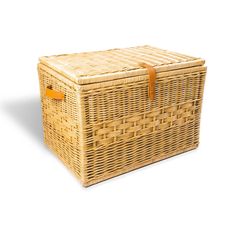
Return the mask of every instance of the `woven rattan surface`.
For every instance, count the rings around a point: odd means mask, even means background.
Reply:
[[[44,57],[39,64],[39,71],[45,142],[73,172],[82,181],[83,185],[87,186],[140,167],[198,147],[201,107],[206,69],[203,65],[203,60],[157,49],[147,46],[121,50],[123,49],[118,49],[101,52],[96,52],[59,56],[47,57],[47,64]],[[148,71],[137,66],[138,61],[148,63],[157,69],[155,88],[155,98],[152,102],[148,96]],[[59,92],[64,95],[62,100],[53,99],[45,95],[48,88]],[[126,72],[132,71],[132,76]],[[134,57],[131,55],[138,55],[138,58]],[[163,65],[168,67],[164,69]]]
[[[203,59],[188,56],[148,46],[138,46],[140,47],[135,47],[120,49],[114,49],[103,51],[58,55],[46,57],[41,57],[40,61],[44,64],[52,68],[62,74],[66,76],[73,81],[79,84],[85,84],[110,80],[119,79],[121,78],[146,74],[146,70],[139,66],[140,62],[148,64],[156,68],[157,72],[170,70],[198,65],[203,65],[204,63]]]

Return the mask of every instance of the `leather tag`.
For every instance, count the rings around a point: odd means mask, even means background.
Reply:
[[[140,63],[139,65],[144,68],[147,68],[149,77],[149,81],[148,92],[149,98],[152,102],[155,98],[155,84],[156,76],[156,72],[155,68],[150,65],[149,65],[145,63]]]

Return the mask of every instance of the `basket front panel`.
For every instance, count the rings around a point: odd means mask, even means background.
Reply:
[[[41,101],[43,118],[44,134],[45,143],[49,146],[52,151],[56,153],[59,158],[63,161],[65,165],[72,169],[77,176],[81,178],[81,152],[79,144],[80,137],[78,117],[79,110],[78,107],[77,91],[60,81],[53,75],[50,72],[50,68],[47,72],[45,69],[39,67],[40,86],[41,96]],[[65,97],[64,100],[57,100],[47,97],[45,93],[47,86],[57,91],[64,93]]]
[[[84,129],[85,145],[86,152],[85,157],[85,181],[88,185],[111,177],[153,162],[197,147],[199,136],[199,127],[202,97],[205,75],[205,71],[188,73],[157,79],[156,84],[156,96],[154,101],[150,102],[148,98],[148,85],[146,80],[141,81],[85,91],[81,95],[84,103],[84,107],[86,116]]]
[[[85,185],[90,185],[101,181],[121,174],[129,171],[178,154],[196,148],[198,144],[198,135],[199,119],[194,122],[190,122],[184,125],[171,128],[161,132],[151,133],[148,135],[142,136],[136,139],[130,139],[129,141],[114,143],[108,146],[95,150],[94,149],[88,150],[87,155],[86,180]]]

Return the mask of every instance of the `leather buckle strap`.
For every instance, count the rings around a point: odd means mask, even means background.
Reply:
[[[156,71],[154,67],[145,63],[140,63],[139,65],[142,67],[147,69],[148,71],[149,78],[148,95],[150,100],[153,101],[155,97],[155,85],[156,75]]]

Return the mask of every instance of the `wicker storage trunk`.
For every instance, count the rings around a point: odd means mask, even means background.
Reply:
[[[148,46],[74,54],[42,57],[38,66],[39,73],[43,116],[44,136],[45,142],[48,146],[79,178],[85,187],[101,181],[189,150],[197,148],[199,140],[199,128],[201,108],[206,68],[204,64],[204,60]]]

